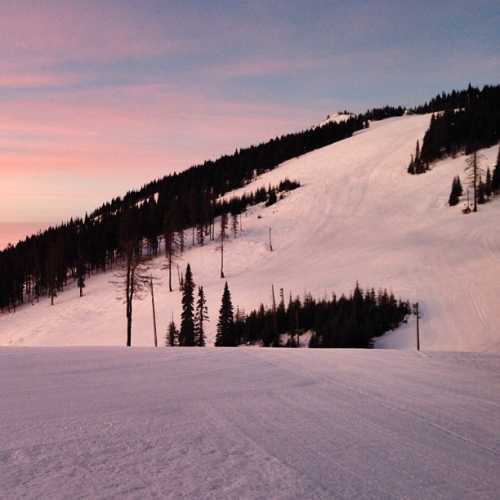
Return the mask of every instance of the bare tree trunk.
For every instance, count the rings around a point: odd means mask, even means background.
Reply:
[[[151,276],[150,286],[151,290],[152,304],[153,322],[154,332],[154,347],[158,347],[157,329],[156,324],[155,302],[154,299],[154,288],[153,279]]]
[[[172,253],[170,250],[169,255],[168,261],[169,277],[169,291],[171,292],[173,291],[172,284]]]
[[[131,347],[132,331],[132,304],[131,299],[126,299],[128,300],[127,305],[127,347]]]
[[[132,329],[132,303],[133,297],[132,264],[133,252],[130,248],[127,254],[126,273],[126,307],[127,329],[127,347],[131,347]]]
[[[478,172],[477,156],[477,152],[473,152],[473,179],[474,199],[474,206],[473,211],[477,213],[477,179],[478,175],[477,170]]]
[[[224,262],[223,258],[224,252],[224,237],[222,234],[221,239],[221,268],[220,277],[222,278],[226,277],[224,275],[223,268]]]

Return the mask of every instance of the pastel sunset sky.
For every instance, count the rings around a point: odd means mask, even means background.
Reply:
[[[355,111],[384,104],[415,104],[427,100],[440,90],[500,82],[500,3],[496,1],[290,1],[50,0],[0,0],[0,223],[44,224],[83,214],[108,199],[155,178],[241,147],[320,122],[328,113],[345,108]]]

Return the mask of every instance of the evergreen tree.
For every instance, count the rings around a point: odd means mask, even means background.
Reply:
[[[172,318],[172,320],[168,325],[166,337],[165,342],[166,340],[166,346],[174,346],[178,345],[179,333],[176,326]]]
[[[489,168],[487,168],[485,184],[484,188],[485,190],[485,194],[487,198],[490,198],[492,194],[492,181],[491,172]]]
[[[449,204],[450,206],[454,206],[458,204],[460,199],[460,196],[462,192],[462,187],[460,182],[460,178],[458,176],[453,178],[452,186],[449,198]]]
[[[81,298],[83,295],[83,290],[86,286],[85,282],[86,276],[86,266],[85,261],[81,255],[80,253],[79,256],[77,266],[77,285],[79,289],[79,293]]]
[[[486,201],[486,190],[485,185],[481,178],[479,178],[478,186],[477,191],[477,203],[480,204],[484,204]]]
[[[232,228],[233,238],[235,238],[237,237],[238,229],[238,213],[236,212],[231,212],[232,224]]]
[[[46,260],[46,278],[47,282],[48,296],[50,297],[51,305],[54,305],[54,300],[57,295],[57,268],[58,252],[57,247],[55,243],[51,243],[48,250],[48,256]]]
[[[497,162],[493,172],[491,185],[493,193],[499,190],[500,188],[500,145],[499,145],[497,157]]]
[[[225,346],[236,346],[236,340],[234,334],[234,326],[233,307],[230,293],[227,282],[225,284],[219,315],[215,345],[216,347]]]
[[[206,344],[205,331],[204,327],[204,323],[209,320],[208,313],[208,309],[206,305],[206,299],[203,287],[201,285],[198,289],[198,296],[196,306],[195,316],[194,323],[194,327],[195,345],[203,348]]]
[[[270,206],[276,203],[277,201],[276,189],[269,187],[267,195],[267,199],[266,206]]]
[[[193,279],[190,264],[188,264],[186,270],[183,286],[182,295],[182,303],[181,326],[179,336],[179,344],[182,346],[195,346],[194,321],[194,289],[195,285]]]

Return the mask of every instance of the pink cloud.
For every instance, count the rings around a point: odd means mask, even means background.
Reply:
[[[0,88],[13,88],[17,89],[22,88],[28,88],[51,87],[73,84],[81,81],[81,78],[76,75],[63,75],[55,73],[43,72],[36,73],[32,72],[16,72],[10,73],[0,72]]]
[[[165,31],[163,26],[150,20],[146,23],[138,16],[138,11],[132,11],[123,6],[117,7],[105,2],[27,2],[20,0],[10,1],[2,2],[2,15],[0,19],[0,54],[3,60],[17,61],[21,58],[31,58],[36,61],[54,62],[69,58],[75,60],[88,59],[104,61],[124,57],[136,57],[151,54],[158,54],[185,48],[186,42],[165,35]]]
[[[307,111],[274,105],[234,102],[202,95],[198,92],[178,89],[163,85],[138,85],[55,94],[49,100],[25,96],[3,103],[0,115],[0,176],[1,220],[29,220],[29,213],[43,215],[43,220],[58,220],[63,217],[82,213],[111,197],[121,194],[150,180],[242,147],[303,126],[307,123]],[[8,193],[29,193],[23,199],[22,215]],[[63,190],[59,187],[65,178]],[[71,183],[70,178],[80,179]]]

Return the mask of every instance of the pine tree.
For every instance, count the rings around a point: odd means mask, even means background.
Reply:
[[[81,255],[80,253],[78,257],[77,270],[77,285],[79,289],[80,297],[84,296],[83,295],[83,288],[85,288],[86,268],[86,266],[85,261]]]
[[[57,295],[57,265],[58,255],[57,247],[55,243],[50,243],[48,250],[48,256],[46,260],[46,275],[48,294],[51,301],[51,305],[54,305],[54,299]]]
[[[485,185],[481,178],[481,176],[479,179],[477,191],[477,203],[480,204],[484,204],[486,201],[486,190]]]
[[[86,259],[84,257],[82,249],[82,242],[81,244],[82,237],[81,233],[82,229],[81,225],[78,229],[77,261],[76,271],[77,275],[77,285],[79,289],[79,293],[81,298],[83,295],[83,288],[85,288],[85,284],[87,269]]]
[[[497,158],[497,162],[495,168],[493,172],[491,186],[493,192],[499,191],[500,187],[500,146],[499,146]]]
[[[452,185],[448,203],[449,203],[449,206],[454,206],[458,204],[459,202],[459,197],[457,196],[456,187],[456,178],[454,178],[452,182]]]
[[[178,345],[179,332],[178,331],[174,321],[172,320],[168,326],[166,337],[165,342],[166,340],[166,346],[174,346]]]
[[[415,174],[415,164],[413,154],[411,156],[410,162],[408,166],[407,171],[410,174]]]
[[[459,203],[460,195],[461,195],[463,190],[461,184],[460,179],[458,176],[453,178],[452,186],[449,198],[449,204],[450,206],[454,206],[458,204]]]
[[[232,222],[232,228],[233,238],[235,238],[237,237],[238,229],[238,213],[234,212],[232,214],[231,212]]]
[[[267,201],[265,205],[268,206],[270,206],[276,203],[277,201],[276,189],[269,187],[267,194]]]
[[[198,297],[196,305],[194,324],[194,329],[195,345],[203,348],[206,344],[206,340],[205,336],[204,323],[209,320],[208,314],[208,310],[206,304],[206,299],[203,287],[201,285],[198,289]]]
[[[234,334],[234,325],[233,308],[230,293],[227,282],[225,284],[219,315],[215,345],[216,347],[225,346],[232,346],[236,345]]]
[[[485,194],[487,198],[490,198],[492,194],[492,181],[491,172],[489,168],[487,168],[485,184]]]
[[[179,344],[182,346],[195,346],[194,323],[194,289],[195,285],[193,279],[190,264],[188,264],[186,270],[183,286],[182,297],[182,303],[181,326],[179,336]]]

